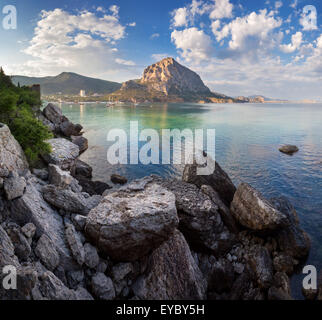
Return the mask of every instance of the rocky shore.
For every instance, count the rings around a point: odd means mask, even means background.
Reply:
[[[182,180],[167,180],[157,176],[152,176],[128,183],[122,177],[114,176],[115,183],[126,184],[112,190],[108,184],[92,181],[92,168],[77,158],[89,146],[82,134],[81,126],[73,124],[62,115],[59,108],[49,104],[39,116],[55,134],[55,138],[49,141],[52,147],[52,153],[44,158],[44,163],[41,168],[30,170],[21,148],[5,125],[0,126],[0,270],[7,265],[15,266],[18,273],[17,290],[6,290],[0,285],[0,299],[46,300],[181,299],[248,300],[292,300],[289,278],[307,257],[310,249],[309,236],[300,228],[297,214],[291,203],[285,197],[266,199],[256,190],[246,183],[235,187],[228,176],[218,164],[213,174],[206,176],[196,176],[196,165],[186,165]],[[322,284],[314,296],[322,299]],[[4,276],[0,274],[0,284]]]

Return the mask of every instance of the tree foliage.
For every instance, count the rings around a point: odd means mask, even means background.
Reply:
[[[21,145],[26,155],[28,160],[31,165],[35,164],[40,155],[50,152],[50,146],[44,141],[52,137],[52,135],[46,126],[45,126],[37,119],[35,110],[39,110],[41,102],[37,94],[27,87],[16,87],[12,82],[9,76],[6,76],[2,68],[0,68],[0,122],[7,124],[13,135]]]

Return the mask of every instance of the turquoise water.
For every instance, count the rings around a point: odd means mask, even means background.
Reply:
[[[106,157],[107,149],[112,143],[107,142],[107,134],[110,129],[117,128],[129,129],[129,121],[139,121],[140,128],[168,129],[201,128],[216,129],[216,159],[232,178],[236,186],[242,181],[246,181],[262,192],[267,197],[283,195],[289,198],[297,209],[302,226],[310,235],[312,239],[312,248],[308,263],[316,266],[318,270],[322,270],[322,104],[246,104],[220,105],[174,104],[157,104],[142,106],[119,106],[107,108],[102,104],[74,105],[63,105],[62,109],[64,114],[73,121],[83,125],[90,147],[88,151],[82,155],[82,159],[94,167],[94,178],[108,182],[111,173],[118,173],[131,179],[140,178],[153,173],[168,177],[181,177],[183,166],[163,165],[122,165],[112,166],[107,163]],[[278,151],[278,147],[283,144],[296,144],[301,151],[292,156],[284,155]],[[295,296],[299,298],[302,275],[294,276],[292,283]]]

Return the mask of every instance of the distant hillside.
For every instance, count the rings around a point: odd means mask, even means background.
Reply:
[[[49,77],[40,77],[12,76],[12,81],[16,84],[20,83],[21,86],[26,85],[41,84],[41,91],[42,95],[53,95],[61,93],[67,95],[75,95],[79,94],[80,90],[85,90],[87,94],[92,94],[96,93],[101,94],[109,94],[121,88],[121,84],[114,82],[107,81],[83,76],[73,73],[64,72],[57,76]]]
[[[121,89],[113,93],[109,97],[109,99],[119,101],[131,101],[142,102],[146,101],[153,102],[178,102],[182,101],[197,102],[216,102],[220,103],[225,102],[233,102],[234,99],[221,94],[211,92],[207,86],[203,82],[198,74],[180,64],[172,58],[167,58],[148,67],[144,70],[142,78],[138,80],[131,80],[123,83]]]

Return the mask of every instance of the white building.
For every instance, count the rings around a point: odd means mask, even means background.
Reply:
[[[85,90],[81,90],[80,93],[80,97],[86,97],[86,93]]]

